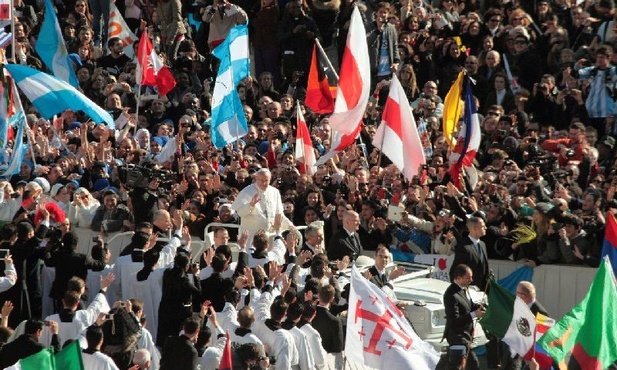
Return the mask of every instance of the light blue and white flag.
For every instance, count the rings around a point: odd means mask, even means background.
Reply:
[[[14,137],[14,143],[12,153],[6,169],[0,170],[0,177],[8,177],[18,173],[27,151],[28,147],[24,142],[24,128],[27,124],[25,115],[21,101],[15,84],[11,82],[10,90],[12,89],[14,100],[14,106],[17,112],[9,118],[8,121],[9,126],[17,126],[17,131]]]
[[[56,15],[51,0],[45,0],[45,15],[43,23],[40,30],[39,36],[35,45],[35,49],[41,59],[49,69],[53,75],[64,81],[68,81],[73,87],[78,87],[78,81],[70,60],[69,61],[68,53]]]
[[[75,111],[84,111],[95,123],[105,123],[109,127],[115,129],[115,124],[111,115],[76,89],[64,81],[50,75],[28,67],[19,65],[10,64],[5,66],[18,86],[43,117],[50,118],[55,114],[59,114],[68,109]]]
[[[12,39],[12,35],[9,31],[8,33],[4,31],[4,28],[0,28],[0,48],[4,48],[11,43]]]
[[[215,83],[212,99],[212,123],[211,130],[212,142],[216,148],[220,148],[244,136],[249,131],[243,110],[243,106],[236,89],[237,84],[249,75],[250,68],[249,55],[248,29],[246,25],[237,25],[231,29],[225,41],[214,49],[213,54],[221,61]]]

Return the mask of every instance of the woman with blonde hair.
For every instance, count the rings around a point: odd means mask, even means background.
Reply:
[[[69,220],[74,227],[86,228],[90,228],[94,216],[97,209],[100,205],[100,202],[94,198],[90,192],[86,188],[80,187],[75,192],[73,202],[69,203],[68,216]]]

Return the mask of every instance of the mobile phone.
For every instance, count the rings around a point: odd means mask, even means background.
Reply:
[[[45,324],[43,325],[49,327],[51,325],[51,321],[47,321],[47,320],[43,322]]]
[[[6,260],[6,257],[10,254],[10,250],[6,249],[0,249],[0,260]]]
[[[105,316],[105,320],[113,320],[114,316],[114,314],[106,314]]]

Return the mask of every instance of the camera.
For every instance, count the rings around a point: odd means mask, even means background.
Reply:
[[[286,169],[286,171],[290,172],[293,171],[293,166],[287,166]]]
[[[566,153],[566,157],[569,158],[573,157],[576,154],[574,150],[573,149],[569,149]]]
[[[422,170],[427,170],[429,169],[429,165],[428,164],[424,164],[421,166]]]
[[[155,169],[142,166],[129,165],[127,166],[118,167],[118,173],[121,183],[125,184],[129,188],[147,188],[149,183],[157,178],[161,185],[171,185],[174,179],[174,176],[171,171],[163,169]]]
[[[323,177],[323,181],[324,183],[328,183],[332,180],[331,176],[327,175]]]

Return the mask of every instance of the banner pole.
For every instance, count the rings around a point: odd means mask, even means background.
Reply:
[[[18,64],[16,58],[16,46],[15,25],[15,18],[13,13],[14,5],[14,0],[10,0],[10,5],[11,9],[9,15],[10,13],[11,19],[11,54],[12,60],[14,64]]]

